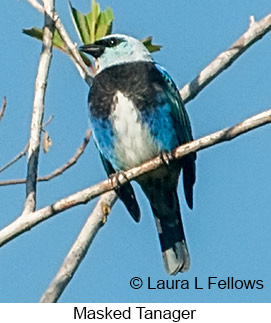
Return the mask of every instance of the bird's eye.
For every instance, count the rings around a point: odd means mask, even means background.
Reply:
[[[110,40],[109,38],[108,45],[109,47],[113,47],[117,45],[117,42],[115,38],[111,38]]]

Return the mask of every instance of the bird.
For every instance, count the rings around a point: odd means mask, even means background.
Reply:
[[[142,42],[134,37],[122,34],[110,34],[92,43],[81,46],[79,50],[94,57],[97,70],[88,97],[88,103],[91,125],[95,143],[108,176],[118,172],[123,172],[157,156],[167,157],[174,148],[193,140],[191,125],[178,89],[172,78],[163,67],[154,61],[151,54]],[[190,258],[185,237],[177,191],[179,177],[182,170],[185,199],[191,210],[193,206],[193,188],[195,181],[195,167],[196,153],[191,153],[181,159],[164,158],[163,166],[136,179],[149,201],[154,217],[159,237],[165,269],[170,276],[188,270],[190,266]],[[136,223],[140,220],[141,214],[132,185],[129,182],[117,189],[117,193]]]

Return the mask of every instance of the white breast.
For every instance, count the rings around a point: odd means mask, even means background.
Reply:
[[[119,91],[114,95],[115,108],[111,116],[113,123],[113,130],[115,138],[115,144],[114,149],[118,162],[118,167],[121,169],[126,170],[141,164],[146,161],[159,154],[159,148],[155,143],[150,133],[146,124],[143,124],[140,118],[139,112],[131,101],[120,92]]]

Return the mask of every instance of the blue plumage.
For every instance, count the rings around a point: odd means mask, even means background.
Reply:
[[[165,104],[147,114],[143,110],[138,121],[144,124],[148,125],[148,129],[151,137],[153,137],[154,144],[157,148],[149,157],[151,158],[163,151],[169,152],[170,151],[180,144],[174,127],[174,122],[171,116],[171,108],[169,104]],[[99,150],[107,160],[111,163],[115,170],[129,169],[130,168],[139,165],[145,161],[144,158],[134,165],[126,165],[121,163],[114,145],[117,141],[116,135],[113,129],[113,120],[107,119],[91,118],[92,129],[94,129],[94,137]]]
[[[93,44],[83,46],[81,49],[97,58],[99,68],[89,95],[90,120],[93,128],[95,142],[100,153],[103,164],[108,175],[120,170],[126,170],[139,165],[163,152],[169,152],[179,145],[193,140],[190,123],[185,109],[177,88],[169,74],[159,65],[153,62],[150,54],[141,42],[131,37],[123,35],[110,35]],[[193,187],[195,180],[195,154],[191,154],[181,160],[171,161],[169,165],[163,167],[156,171],[141,177],[137,180],[150,202],[157,226],[166,269],[170,275],[188,270],[190,261],[185,239],[177,193],[177,185],[180,172],[183,168],[183,178],[185,195],[188,205],[192,208]],[[118,194],[135,220],[139,222],[140,212],[131,183],[129,183],[119,188]]]
[[[171,115],[171,106],[167,103],[161,103],[164,105],[159,106],[154,110],[147,116],[142,111],[142,122],[146,122],[148,124],[151,136],[155,139],[156,144],[160,151],[166,151],[168,152],[175,148],[179,143],[176,132],[174,128],[174,121]]]

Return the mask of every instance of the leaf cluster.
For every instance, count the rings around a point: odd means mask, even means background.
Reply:
[[[72,6],[71,1],[69,4],[71,15],[74,25],[80,39],[83,44],[89,44],[94,42],[98,40],[103,37],[112,33],[114,17],[113,10],[109,7],[102,11],[99,3],[94,0],[91,0],[91,11],[86,14],[81,13],[81,12]],[[23,29],[23,33],[42,41],[43,37],[43,30],[37,27],[33,27],[29,29]],[[55,30],[53,41],[53,46],[58,49],[66,53],[67,51],[65,44],[57,30]],[[151,52],[159,51],[162,46],[153,44],[152,41],[152,35],[141,40],[146,47]],[[84,61],[87,66],[91,66],[91,62],[87,56],[80,52],[80,54]]]

